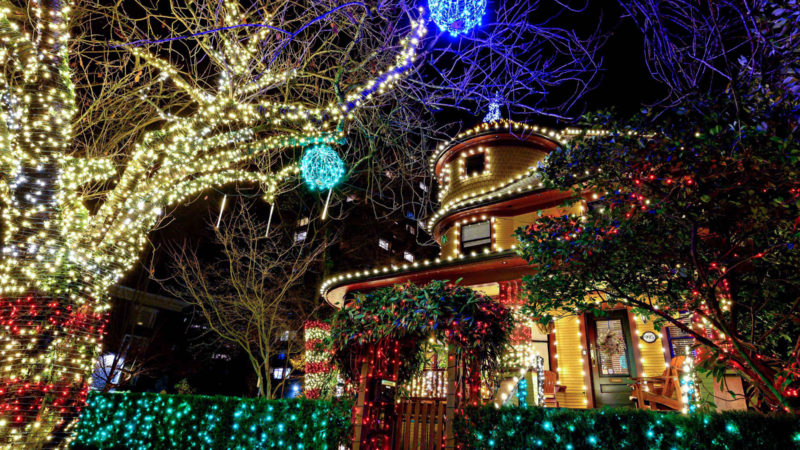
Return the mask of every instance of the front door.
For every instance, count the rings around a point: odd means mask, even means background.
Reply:
[[[594,316],[587,313],[587,328],[590,351],[592,377],[596,407],[610,406],[617,407],[634,405],[630,399],[631,389],[629,385],[631,376],[635,376],[635,367],[632,349],[632,343],[627,310],[608,311],[606,316]]]

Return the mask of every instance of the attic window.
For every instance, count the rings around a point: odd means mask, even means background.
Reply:
[[[378,243],[380,248],[384,250],[388,251],[390,247],[389,245],[389,241],[388,241],[384,239],[379,239]]]
[[[465,161],[465,173],[468,177],[482,174],[485,169],[486,157],[484,153],[478,153],[467,157]]]

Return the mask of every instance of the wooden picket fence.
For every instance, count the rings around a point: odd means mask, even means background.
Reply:
[[[445,431],[445,420],[446,400],[442,398],[416,398],[414,399],[403,399],[398,402],[396,407],[397,415],[394,433],[394,450],[415,450],[419,449],[432,450],[442,449]]]

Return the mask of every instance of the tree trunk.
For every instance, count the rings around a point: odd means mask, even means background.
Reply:
[[[0,429],[0,445],[10,445],[17,448],[47,448],[57,446],[67,435],[65,428],[77,418],[86,399],[97,352],[99,348],[105,322],[105,313],[99,313],[93,302],[79,302],[60,296],[32,293],[25,296],[0,299],[0,322],[5,325],[0,334],[6,348],[4,359],[5,366],[12,368],[0,374],[0,416],[5,424]]]

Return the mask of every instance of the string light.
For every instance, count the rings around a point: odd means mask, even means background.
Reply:
[[[489,105],[489,109],[483,120],[484,123],[493,122],[497,121],[501,119],[500,107],[503,100],[498,91],[494,93]]]
[[[304,154],[301,160],[301,172],[306,184],[311,191],[318,190],[323,191],[331,189],[338,184],[345,172],[344,162],[342,160],[331,146],[326,144],[318,144],[305,149]]]
[[[288,449],[336,448],[346,437],[349,425],[350,402],[344,401],[333,404],[327,401],[294,399],[269,400],[261,398],[249,398],[171,395],[147,393],[92,393],[74,435],[74,444],[80,447],[144,449],[157,448],[261,448],[278,447]]]
[[[429,0],[429,7],[433,21],[438,25],[440,29],[449,33],[453,36],[467,33],[476,26],[480,24],[486,9],[486,0]]]
[[[324,347],[324,341],[330,337],[330,325],[320,321],[309,321],[304,324],[305,354],[304,397],[311,399],[315,399],[326,396],[332,393],[332,389],[337,379],[337,374],[331,360],[331,352]]]
[[[364,83],[348,88],[343,100],[318,107],[264,100],[265,96],[252,94],[297,76],[297,71],[253,73],[253,64],[268,29],[259,30],[247,39],[235,39],[225,33],[217,33],[220,48],[210,49],[211,60],[222,65],[218,89],[194,86],[177,68],[141,47],[128,46],[124,49],[160,73],[157,83],[171,83],[194,102],[191,115],[179,116],[161,110],[162,128],[146,132],[122,164],[110,158],[89,158],[70,155],[76,106],[68,53],[70,1],[58,1],[51,10],[38,2],[30,2],[27,15],[35,26],[19,26],[19,18],[9,7],[0,7],[0,83],[3,129],[0,133],[0,170],[0,200],[4,205],[2,217],[2,259],[0,263],[0,293],[4,301],[0,316],[5,326],[0,333],[0,445],[11,442],[19,446],[34,446],[54,433],[64,431],[84,400],[108,309],[107,291],[134,265],[146,243],[146,236],[168,207],[186,200],[211,187],[240,182],[259,184],[271,204],[281,184],[299,175],[300,165],[291,163],[270,174],[247,170],[257,157],[275,149],[300,148],[338,143],[343,137],[342,124],[370,99],[394,87],[413,66],[426,26],[421,7],[418,19],[410,22],[410,34],[400,40],[399,50],[392,64]],[[89,209],[85,184],[112,185],[94,211]],[[237,2],[224,1],[219,8],[226,23],[237,23],[242,15]]]

